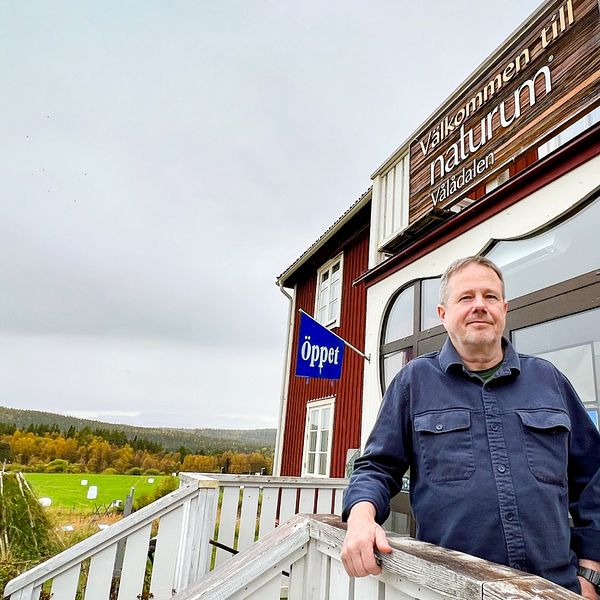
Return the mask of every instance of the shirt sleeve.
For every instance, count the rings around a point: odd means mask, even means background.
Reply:
[[[559,373],[559,384],[562,388],[569,412],[572,428],[570,438],[568,474],[569,488],[569,507],[573,522],[571,533],[571,547],[578,557],[593,560],[600,560],[600,434],[591,419],[572,385],[563,375]]]
[[[367,441],[363,455],[356,460],[349,484],[344,494],[342,520],[346,521],[353,506],[360,501],[372,502],[376,510],[376,521],[381,525],[390,514],[390,499],[400,491],[402,484],[402,478],[409,466],[412,446],[412,429],[409,406],[410,387],[407,381],[407,373],[410,369],[406,366],[388,387],[374,427]]]

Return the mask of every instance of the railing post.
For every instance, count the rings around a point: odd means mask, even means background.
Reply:
[[[209,543],[214,533],[218,499],[219,483],[217,479],[207,477],[197,478],[198,492],[186,506],[187,517],[184,521],[180,562],[175,583],[175,589],[179,591],[194,583],[209,571],[212,552],[212,547]]]

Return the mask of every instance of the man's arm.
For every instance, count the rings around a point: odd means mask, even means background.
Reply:
[[[372,503],[366,501],[357,503],[351,508],[347,523],[348,527],[341,553],[341,560],[349,576],[356,577],[361,577],[369,575],[377,575],[381,573],[381,567],[377,564],[374,554],[374,549],[386,553],[393,552],[385,533],[381,526],[375,522],[376,509]]]
[[[582,594],[581,595],[588,600],[599,600],[600,596],[596,592],[595,586],[585,578],[579,576],[578,578],[581,585]],[[591,569],[595,571],[600,572],[600,562],[586,559],[579,559],[579,566]]]
[[[600,572],[600,434],[588,416],[584,407],[575,390],[565,377],[561,375],[560,382],[566,399],[572,426],[569,445],[569,508],[574,525],[571,531],[571,546],[579,560],[579,566],[589,568]],[[594,585],[583,577],[579,576],[583,596],[589,600],[600,600],[600,596],[596,593]]]

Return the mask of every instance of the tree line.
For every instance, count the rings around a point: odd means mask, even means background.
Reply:
[[[6,468],[12,470],[47,472],[79,472],[125,474],[169,474],[181,471],[244,473],[271,472],[273,455],[268,449],[248,453],[228,451],[210,454],[199,453],[182,446],[176,451],[168,451],[159,443],[139,437],[129,438],[122,432],[102,428],[92,429],[88,427],[78,430],[72,427],[63,432],[55,425],[36,424],[20,429],[10,424],[0,423],[0,461],[6,462]]]

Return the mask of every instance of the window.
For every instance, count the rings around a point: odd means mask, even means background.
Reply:
[[[548,360],[567,376],[584,404],[590,416],[598,428],[600,377],[600,309],[596,309],[560,318],[514,331],[513,338],[515,346],[519,352],[539,356]]]
[[[400,289],[391,300],[384,317],[380,349],[380,380],[383,393],[387,389],[393,378],[412,358],[426,352],[439,349],[446,337],[445,331],[441,325],[437,312],[440,277],[414,282]]]
[[[597,237],[597,225],[600,221],[600,202],[596,201],[566,220],[546,231],[521,239],[498,242],[485,256],[500,267],[504,275],[508,301],[594,270],[600,265],[600,249],[595,241]]]
[[[330,471],[333,415],[335,398],[331,397],[316,401],[308,402],[307,408],[302,476],[318,476],[328,477]]]
[[[597,108],[578,120],[545,143],[538,148],[538,157],[542,158],[552,152],[592,126],[600,120],[600,107]]]
[[[339,326],[341,302],[341,291],[343,260],[342,254],[327,263],[319,270],[317,275],[316,314],[316,320],[324,326],[333,327]]]
[[[384,175],[377,178],[378,188],[376,195],[380,213],[379,243],[381,245],[393,237],[408,225],[409,166],[409,155],[405,154],[399,162]]]

